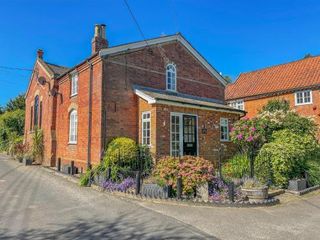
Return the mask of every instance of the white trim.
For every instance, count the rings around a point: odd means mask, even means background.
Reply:
[[[203,58],[191,45],[181,34],[177,34],[175,35],[174,35],[163,37],[152,39],[149,40],[126,44],[119,46],[109,48],[100,50],[99,52],[99,56],[103,56],[121,52],[123,51],[132,50],[145,47],[147,46],[165,43],[172,41],[177,41],[181,43],[209,72],[215,77],[226,87],[227,83],[225,79],[208,63],[208,61]]]
[[[300,91],[296,91],[294,94],[295,100],[295,106],[307,105],[312,104],[313,104],[313,95],[312,90],[304,90]],[[302,93],[304,95],[305,91],[306,92],[310,92],[310,102],[305,103],[304,100],[304,96],[303,97],[303,103],[298,103],[297,100],[297,95],[298,93]]]
[[[221,117],[220,120],[219,128],[220,138],[220,142],[230,142],[230,135],[229,124],[229,120],[230,119],[226,118]],[[226,120],[227,122],[227,127],[226,125],[227,129],[227,139],[221,139],[221,120]]]
[[[156,99],[153,98],[143,92],[139,90],[135,89],[134,92],[134,93],[140,97],[145,100],[150,104],[152,104],[156,103]]]
[[[180,147],[179,145],[180,151],[180,156],[183,156],[183,138],[184,140],[183,131],[183,115],[194,116],[196,117],[196,134],[197,142],[196,140],[197,147],[197,151],[196,156],[199,156],[199,129],[198,116],[197,114],[193,114],[181,112],[170,112],[170,117],[169,121],[170,127],[170,151],[169,155],[171,156],[172,152],[172,125],[171,121],[172,116],[177,116],[179,117],[179,121],[181,124],[180,123],[179,128],[180,142],[179,140]]]
[[[188,103],[179,103],[171,101],[165,100],[156,100],[156,99],[151,97],[143,92],[137,89],[134,90],[134,91],[136,95],[137,95],[146,101],[150,104],[156,104],[154,103],[181,107],[186,107],[195,109],[199,109],[213,111],[220,112],[233,113],[241,115],[246,115],[243,113],[235,110],[234,112],[231,108],[230,110],[224,109],[217,109],[213,107],[208,107],[196,105]]]
[[[166,88],[167,91],[177,92],[177,69],[175,64],[173,63],[168,63],[165,67],[166,72],[165,70],[165,72]],[[174,85],[174,89],[169,89],[168,86],[168,72],[170,71],[171,73],[171,88],[173,85],[172,80],[174,80]],[[174,71],[168,70],[169,65],[170,66],[172,66],[174,70]],[[174,72],[174,79],[172,77],[172,72]]]
[[[236,109],[243,110],[244,112],[245,108],[245,103],[243,99],[236,99],[238,100],[233,100],[228,102],[228,104],[229,106],[234,108]],[[238,107],[240,106],[238,105],[242,105],[242,109]]]
[[[154,103],[161,104],[170,105],[172,106],[185,107],[189,108],[205,110],[218,112],[233,113],[241,115],[246,115],[242,112],[237,111],[233,111],[231,108],[230,110],[224,109],[217,109],[213,107],[208,107],[195,105],[187,103],[180,103],[164,100],[158,100]]]
[[[151,139],[152,134],[151,129],[151,111],[145,111],[141,113],[141,144],[151,147],[152,145],[151,141],[152,137]],[[149,139],[150,137],[150,144],[144,144],[143,141],[143,123],[148,121],[144,121],[143,116],[145,114],[149,114],[150,116],[149,120],[148,120],[150,124],[150,129],[149,127],[150,134]]]

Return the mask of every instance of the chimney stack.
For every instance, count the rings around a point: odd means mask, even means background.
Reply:
[[[38,49],[37,52],[37,58],[42,59],[43,59],[43,55],[44,53],[42,49]]]
[[[95,25],[94,36],[92,40],[92,54],[94,54],[100,51],[101,49],[109,47],[108,46],[108,42],[106,38],[106,25],[104,24],[97,24]]]

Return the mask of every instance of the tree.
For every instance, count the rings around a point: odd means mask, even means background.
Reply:
[[[228,82],[226,83],[232,83],[232,78],[230,76],[226,75],[222,77]]]
[[[306,55],[305,53],[304,59],[311,57],[312,57],[312,54],[308,53]]]
[[[18,96],[13,99],[10,99],[8,103],[7,102],[5,109],[3,110],[8,111],[14,111],[18,109],[25,110],[25,96],[23,94],[19,94]]]
[[[4,110],[2,106],[0,106],[0,115],[4,113]]]

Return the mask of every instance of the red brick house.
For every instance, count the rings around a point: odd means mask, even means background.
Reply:
[[[229,124],[238,119],[245,112],[227,106],[224,101],[224,93],[226,82],[214,68],[199,54],[181,34],[166,36],[117,46],[109,47],[105,32],[105,25],[96,25],[94,37],[92,41],[92,55],[72,68],[67,68],[46,62],[43,58],[43,52],[39,50],[26,96],[25,142],[31,141],[31,134],[36,126],[43,128],[45,146],[44,153],[44,165],[55,166],[58,159],[64,164],[69,164],[74,160],[76,165],[81,171],[89,165],[99,163],[103,156],[106,145],[113,138],[119,136],[129,137],[142,144],[150,146],[151,152],[157,155],[187,155],[198,155],[213,160],[217,159],[217,150],[222,142],[227,146],[226,155],[231,154],[233,147],[229,140]]]
[[[284,99],[289,101],[291,109],[295,110],[302,115],[312,117],[319,125],[320,121],[320,56],[314,56],[284,64],[277,65],[254,71],[245,73],[241,73],[237,79],[233,84],[229,84],[226,88],[226,100],[229,104],[229,105],[246,111],[248,117],[252,117],[256,116],[261,108],[271,99]]]

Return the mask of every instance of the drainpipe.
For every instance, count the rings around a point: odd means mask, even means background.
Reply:
[[[92,90],[93,72],[93,67],[92,63],[88,60],[87,62],[89,66],[90,71],[89,82],[89,97],[88,116],[88,137],[87,148],[87,168],[90,169],[91,167],[91,141],[92,123]]]

